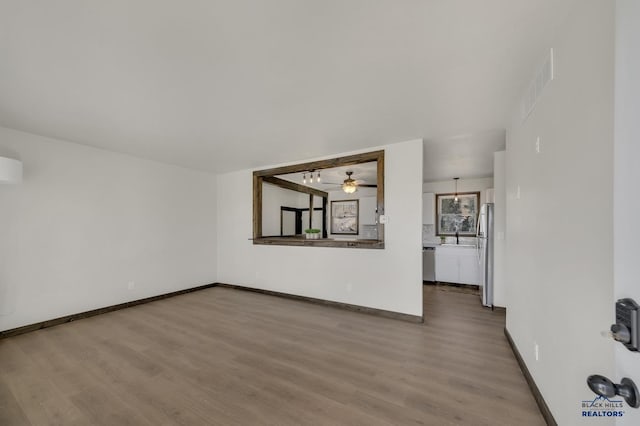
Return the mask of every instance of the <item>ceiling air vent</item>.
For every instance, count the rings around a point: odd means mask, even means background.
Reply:
[[[524,98],[522,112],[523,116],[523,120],[526,120],[530,114],[534,109],[537,102],[548,83],[554,79],[554,51],[551,47],[542,67],[536,72],[535,77],[528,88]]]

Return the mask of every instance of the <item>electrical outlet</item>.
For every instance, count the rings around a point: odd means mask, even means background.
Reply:
[[[135,282],[133,281],[129,281],[128,284],[128,290],[133,290],[135,287]]]
[[[535,145],[536,153],[538,153],[538,155],[541,151],[541,144],[540,137],[537,137],[536,143]]]
[[[536,341],[535,343],[534,341],[534,346],[535,360],[538,361],[539,361],[539,346]]]

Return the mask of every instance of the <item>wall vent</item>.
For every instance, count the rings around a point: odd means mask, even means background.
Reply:
[[[535,77],[528,88],[523,101],[522,116],[523,120],[526,120],[533,110],[544,89],[550,81],[554,80],[554,49],[551,48],[541,68],[536,72]]]

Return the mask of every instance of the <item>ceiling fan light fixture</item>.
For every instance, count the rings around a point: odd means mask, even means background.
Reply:
[[[357,191],[357,185],[354,183],[356,182],[344,182],[342,186],[343,191],[348,194],[351,194]]]
[[[345,193],[350,194],[351,194],[357,191],[357,184],[355,180],[350,177],[354,173],[351,171],[347,171],[346,173],[347,177],[344,181],[342,185],[342,189]]]
[[[303,176],[303,184],[306,184],[306,173],[304,173]]]
[[[316,180],[319,184],[321,180],[320,172],[318,172],[317,175],[317,180]]]

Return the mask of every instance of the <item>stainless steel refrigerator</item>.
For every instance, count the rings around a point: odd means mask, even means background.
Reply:
[[[482,205],[479,214],[477,228],[477,251],[480,273],[480,285],[482,305],[493,308],[493,285],[494,269],[493,265],[494,261],[494,203],[487,203]]]

